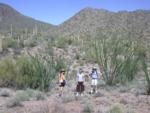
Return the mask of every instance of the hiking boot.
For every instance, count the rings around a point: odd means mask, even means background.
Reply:
[[[59,97],[63,96],[61,95],[63,94],[59,94]]]
[[[79,93],[76,93],[76,96],[79,96]]]
[[[97,90],[94,92],[97,93]]]

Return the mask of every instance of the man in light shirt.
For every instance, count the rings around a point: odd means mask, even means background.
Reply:
[[[79,69],[79,72],[77,74],[77,85],[76,89],[77,93],[76,96],[78,96],[80,94],[82,97],[84,90],[84,77],[83,70],[81,69]]]

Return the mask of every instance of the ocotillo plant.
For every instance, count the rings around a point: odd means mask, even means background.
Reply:
[[[22,80],[22,83],[19,85],[21,85],[35,89],[46,90],[48,90],[49,85],[52,79],[54,79],[55,75],[55,66],[53,61],[51,57],[49,57],[49,61],[44,61],[46,60],[37,55],[35,56],[30,55],[23,58],[26,60],[21,60],[17,63],[19,64],[20,62],[20,72],[22,76],[21,76],[20,80]]]
[[[95,38],[93,42],[92,40],[92,46],[90,46],[92,51],[94,54],[93,59],[95,56],[95,59],[98,63],[100,67],[103,72],[103,75],[102,75],[107,84],[112,85],[112,84],[121,83],[126,83],[124,82],[133,80],[134,77],[138,71],[139,64],[139,57],[137,54],[137,50],[138,44],[136,41],[128,39],[116,38]]]
[[[148,72],[149,65],[148,67],[149,59],[148,61],[150,52],[149,49],[150,51],[149,46],[145,45],[147,44],[143,44],[139,46],[141,47],[140,50],[140,54],[139,54],[141,61],[142,67],[141,65],[143,72],[144,72],[147,84],[147,88],[146,91],[147,89],[147,94],[150,95],[150,76]]]

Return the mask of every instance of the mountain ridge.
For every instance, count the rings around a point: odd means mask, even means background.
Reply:
[[[85,34],[89,36],[89,35],[93,36],[99,32],[99,31],[104,32],[107,34],[106,32],[117,32],[119,31],[120,33],[125,32],[125,31],[129,33],[129,32],[133,35],[135,35],[132,37],[138,37],[138,35],[141,35],[140,32],[144,32],[142,37],[147,38],[147,36],[150,37],[150,10],[145,10],[127,11],[111,12],[107,10],[90,8],[88,8],[90,7],[86,8],[77,13],[69,19],[64,22],[57,27],[55,31],[54,31],[56,35],[60,34],[62,38],[63,37],[83,37]],[[132,31],[133,33],[130,32]]]
[[[122,11],[114,12],[103,9],[99,9],[95,8],[87,7],[83,9],[70,18],[58,25],[54,25],[42,22],[43,21],[38,21],[30,17],[26,16],[25,16],[10,6],[2,3],[0,3],[0,32],[8,32],[10,31],[10,27],[13,26],[13,29],[18,29],[16,30],[24,29],[22,30],[26,29],[33,30],[36,26],[40,30],[45,32],[49,35],[55,37],[86,37],[87,35],[94,36],[98,33],[100,32],[104,32],[104,34],[110,34],[107,32],[120,32],[120,34],[123,32],[128,32],[126,33],[132,34],[133,37],[141,37],[148,38],[149,40],[150,34],[150,10],[141,10],[141,9],[134,11]]]
[[[6,4],[0,3],[0,24],[1,24],[0,28],[0,32],[7,32],[5,33],[9,32],[11,26],[12,28],[13,26],[13,30],[16,31],[24,30],[25,29],[32,30],[36,27],[38,27],[40,31],[42,30],[44,31],[52,28],[53,26],[54,28],[54,25],[44,22],[34,19],[31,17],[26,16],[22,14],[10,6]]]

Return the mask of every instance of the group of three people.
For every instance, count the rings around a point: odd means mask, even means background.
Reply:
[[[77,79],[76,92],[76,96],[81,95],[82,96],[85,89],[84,83],[85,79],[85,75],[83,69],[80,68],[78,73],[77,74]],[[95,67],[91,70],[93,71],[89,74],[89,78],[90,76],[92,80],[91,83],[91,89],[90,93],[93,94],[91,93],[96,93],[97,91],[98,76],[98,73],[96,68]],[[66,84],[65,75],[65,70],[61,70],[59,74],[59,81],[60,91],[59,96],[61,96],[63,92],[63,88],[64,88]]]

